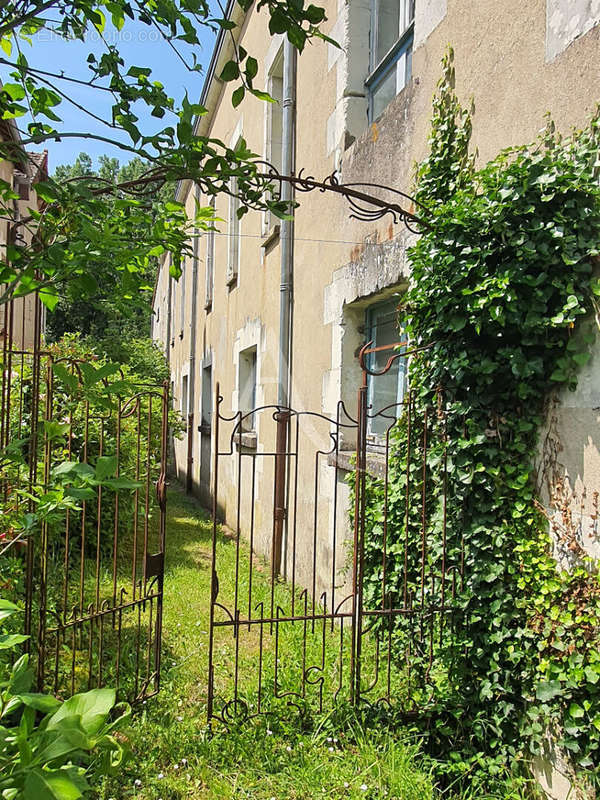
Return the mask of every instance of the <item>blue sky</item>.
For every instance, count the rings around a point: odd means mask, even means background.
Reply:
[[[151,80],[159,80],[178,105],[187,90],[190,101],[198,102],[215,39],[214,33],[208,28],[201,29],[202,48],[196,47],[196,60],[204,66],[203,72],[190,72],[165,41],[160,38],[156,30],[143,24],[128,21],[120,32],[107,25],[105,36],[111,44],[116,44],[128,67],[133,65],[152,68]],[[92,52],[98,55],[105,49],[97,34],[90,35],[85,42],[63,40],[45,31],[34,37],[32,45],[22,44],[22,49],[32,67],[55,73],[61,73],[85,80],[89,78],[87,55]],[[66,138],[57,143],[51,141],[45,145],[49,152],[49,165],[52,172],[58,164],[73,162],[81,151],[87,152],[96,162],[99,155],[104,154],[117,157],[124,164],[132,156],[108,145],[90,139]],[[63,122],[57,125],[61,131],[78,132],[86,131],[114,138],[114,132],[64,100],[57,110]],[[104,93],[62,82],[58,84],[77,103],[101,117],[110,118],[110,105]],[[143,109],[139,108],[140,121],[138,125],[143,132],[163,127],[173,122],[166,116],[158,121]],[[179,47],[187,62],[191,63],[191,47],[185,43]],[[8,68],[0,64],[0,77],[3,82],[10,81]],[[25,118],[16,122],[22,127]]]

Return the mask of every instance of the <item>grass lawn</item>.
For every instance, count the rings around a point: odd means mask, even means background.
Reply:
[[[124,768],[98,788],[96,797],[102,800],[129,798],[148,800],[184,798],[307,800],[314,798],[345,798],[411,800],[430,800],[443,797],[434,787],[428,766],[406,734],[364,729],[349,711],[342,724],[329,713],[304,721],[291,710],[285,715],[255,718],[228,732],[216,726],[211,733],[206,727],[206,699],[211,525],[207,515],[176,488],[169,492],[166,577],[165,585],[163,669],[161,693],[136,710],[124,732],[134,754]],[[240,684],[257,669],[251,641],[246,652],[241,651]],[[226,665],[232,646],[230,637],[217,643],[216,661]],[[235,544],[223,536],[220,541],[221,557],[234,563]],[[257,574],[258,592],[267,591],[267,577]],[[460,800],[472,796],[461,793]]]

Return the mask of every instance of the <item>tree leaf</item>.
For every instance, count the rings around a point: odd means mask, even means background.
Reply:
[[[5,619],[21,611],[19,607],[10,601],[4,598],[0,598],[0,620]]]
[[[118,464],[118,459],[116,455],[112,456],[100,456],[97,460],[95,470],[95,476],[97,480],[101,482],[107,478],[115,476]]]
[[[24,793],[25,800],[77,800],[82,797],[82,793],[64,770],[44,771],[40,770],[36,770],[28,773],[25,780]]]
[[[224,66],[220,76],[220,79],[226,82],[229,82],[238,79],[240,75],[239,66],[237,62],[233,60],[229,60]]]
[[[238,86],[232,94],[232,104],[234,108],[240,105],[244,98],[245,94],[245,86]]]

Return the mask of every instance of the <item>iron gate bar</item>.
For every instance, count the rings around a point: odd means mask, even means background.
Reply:
[[[2,368],[0,391],[0,447],[25,441],[24,465],[5,470],[0,481],[0,493],[18,510],[26,501],[31,512],[33,500],[23,500],[19,493],[25,489],[30,496],[37,485],[48,487],[53,467],[64,459],[94,466],[98,457],[107,456],[116,459],[114,477],[138,480],[139,487],[132,491],[130,513],[119,488],[108,490],[99,485],[95,500],[82,499],[79,510],[67,510],[51,522],[45,519],[38,533],[23,540],[25,565],[24,627],[39,689],[66,695],[87,687],[116,682],[122,696],[134,701],[156,694],[160,685],[166,501],[165,489],[168,434],[168,385],[134,384],[132,397],[113,395],[113,409],[90,406],[90,398],[82,399],[82,362],[75,358],[58,356],[40,346],[41,308],[38,300],[33,306],[34,332],[32,349],[16,344],[10,335],[14,330],[15,307],[4,308],[5,329],[1,348]],[[132,548],[131,587],[123,584],[118,561],[123,542]],[[49,428],[56,420],[65,426],[64,443],[58,446]],[[9,530],[9,543],[2,552],[18,555],[20,535],[13,541]],[[143,514],[143,543],[138,540],[139,514]],[[158,518],[150,531],[149,516],[155,506]],[[150,484],[156,479],[156,502],[151,499]],[[110,391],[110,380],[102,378],[103,391]],[[129,432],[126,444],[122,438],[125,423]],[[140,560],[143,578],[138,578],[137,565]],[[65,379],[56,375],[59,365]]]
[[[400,701],[407,715],[430,703],[435,693],[435,668],[452,669],[452,657],[459,647],[457,624],[461,613],[455,602],[464,578],[464,541],[450,552],[447,539],[448,496],[446,414],[440,394],[436,408],[418,410],[411,390],[401,401],[373,411],[367,404],[367,383],[388,371],[395,361],[423,348],[396,352],[401,343],[373,349],[368,342],[359,355],[363,378],[358,394],[358,412],[355,420],[339,402],[334,416],[269,405],[227,416],[222,411],[223,398],[217,383],[214,424],[213,517],[211,568],[211,614],[209,636],[208,717],[228,724],[234,719],[272,711],[272,703],[282,700],[297,706],[312,702],[320,712],[328,695],[334,703],[345,695],[352,703]],[[343,432],[356,434],[351,584],[343,599],[336,604],[339,459]],[[256,467],[258,459],[273,460],[273,525],[270,548],[269,611],[254,591],[253,574],[257,540],[255,509],[270,477],[262,469],[260,487]],[[228,477],[235,496],[235,572],[231,606],[219,597],[218,520],[222,461],[231,463],[232,472]],[[368,446],[366,437],[368,420],[385,420],[382,484],[383,492],[377,562],[372,548],[366,564]],[[389,437],[398,417],[403,416],[406,433],[402,520],[404,527],[402,539],[390,550],[390,509],[399,519],[398,497],[391,504],[389,463],[396,446]],[[216,635],[230,631],[234,638],[233,696],[217,694]],[[240,638],[245,633],[256,631],[257,673],[253,689],[248,679],[240,686]],[[254,417],[266,445],[271,439],[264,425],[275,422],[275,448],[250,452],[243,447],[242,429],[248,417]],[[291,563],[290,583],[281,583],[277,569],[280,522],[287,518],[292,549],[284,563]],[[336,467],[330,503],[333,517],[323,528],[320,469],[327,462]],[[330,537],[331,584],[317,594],[317,584],[326,581],[324,572],[317,581],[317,550],[325,530]],[[242,503],[250,505],[250,529],[243,532],[251,544],[245,585],[240,576]],[[394,350],[381,372],[367,368],[366,360],[370,353]],[[375,570],[379,571],[377,601],[365,600],[365,581]],[[430,549],[434,509],[438,509],[441,552]],[[289,675],[290,646],[298,648],[299,672],[295,677]],[[317,444],[317,420],[324,424],[328,447]],[[282,501],[283,473],[289,478],[287,506]],[[227,426],[226,447],[221,444],[221,426]],[[300,625],[299,634],[290,645],[291,630]],[[410,529],[417,536],[417,548],[411,548]],[[311,462],[312,500],[306,469]],[[296,592],[299,578],[304,587],[298,598]],[[274,646],[274,662],[265,656]],[[306,421],[315,420],[307,436]],[[302,545],[304,563],[297,557]],[[304,439],[312,444],[305,453]],[[250,495],[242,489],[249,482]]]

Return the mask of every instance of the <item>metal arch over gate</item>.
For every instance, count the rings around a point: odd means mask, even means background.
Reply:
[[[457,596],[463,583],[465,555],[462,546],[450,548],[445,540],[448,464],[443,403],[418,413],[410,391],[400,402],[375,411],[367,405],[367,383],[388,371],[395,360],[407,356],[394,351],[382,372],[374,373],[364,362],[374,350],[367,345],[361,352],[362,380],[355,417],[341,401],[334,416],[268,405],[244,414],[224,415],[218,384],[214,431],[212,578],[209,642],[208,718],[225,722],[290,708],[320,712],[339,701],[393,704],[410,716],[433,701],[441,671],[452,672],[460,646],[461,611]],[[399,446],[391,431],[397,423],[405,426],[404,453],[405,473],[390,482],[390,471]],[[367,428],[376,419],[386,430],[375,453],[368,441]],[[383,492],[383,505],[374,510],[368,500],[376,483]],[[233,526],[228,536],[219,538],[219,523],[225,514]],[[390,529],[404,526],[404,536],[392,540]],[[432,481],[439,487],[433,498],[429,491]]]

